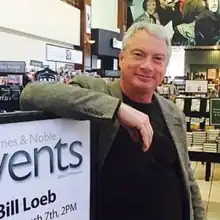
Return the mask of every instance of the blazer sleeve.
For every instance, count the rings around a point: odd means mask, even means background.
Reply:
[[[205,220],[206,218],[205,210],[204,205],[202,199],[201,193],[197,182],[194,176],[193,169],[192,171],[191,163],[189,158],[188,151],[187,147],[186,146],[187,164],[188,164],[187,166],[188,176],[189,180],[192,203],[194,214],[194,219],[197,220]],[[187,134],[186,126],[185,115],[181,112],[182,115],[181,116],[182,122],[181,122],[184,127],[185,133],[185,139],[186,137],[186,132]]]
[[[84,76],[78,76],[68,85],[63,83],[55,82],[36,82],[28,84],[24,89],[21,94],[20,99],[20,103],[21,109],[29,111],[34,110],[41,110],[45,112],[53,114],[57,116],[68,118],[72,118],[78,120],[99,120],[103,121],[114,122],[117,111],[120,105],[120,100],[116,98],[109,95],[107,91],[106,84],[103,79],[96,79],[92,77]]]

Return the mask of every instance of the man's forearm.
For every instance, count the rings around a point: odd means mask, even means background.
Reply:
[[[26,86],[22,92],[20,99],[21,110],[42,110],[49,113],[52,113],[58,116],[64,117],[68,117],[78,119],[78,118],[87,120],[99,120],[110,121],[114,120],[115,114],[120,104],[120,100],[103,93],[99,92],[95,92],[89,89],[82,88],[78,86],[67,85],[62,83],[32,83]]]

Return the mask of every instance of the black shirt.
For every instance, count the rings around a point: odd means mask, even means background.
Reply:
[[[183,217],[183,204],[184,198],[179,171],[180,171],[177,154],[175,147],[161,112],[159,105],[155,100],[149,104],[142,104],[133,102],[124,96],[124,103],[128,104],[136,109],[145,113],[149,116],[154,132],[153,142],[148,152],[142,152],[140,144],[134,142],[131,138],[127,130],[121,126],[112,147],[107,157],[101,173],[101,220],[170,220],[185,220]]]

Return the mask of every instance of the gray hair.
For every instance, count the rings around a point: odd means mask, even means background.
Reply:
[[[167,47],[168,63],[172,52],[171,41],[164,26],[156,24],[152,24],[147,22],[142,21],[140,22],[136,22],[132,24],[125,34],[122,41],[122,50],[124,50],[125,49],[127,45],[127,41],[139,31],[141,30],[145,30],[150,34],[158,39],[165,40]]]

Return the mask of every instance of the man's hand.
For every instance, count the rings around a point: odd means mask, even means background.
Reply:
[[[141,141],[143,145],[142,147],[143,151],[147,151],[149,148],[152,142],[153,135],[153,131],[152,127],[150,123],[149,117],[145,114],[141,112],[140,112],[133,108],[127,105],[122,103],[118,111],[118,112],[117,116],[121,125],[128,129],[129,132],[132,138],[136,141]]]

